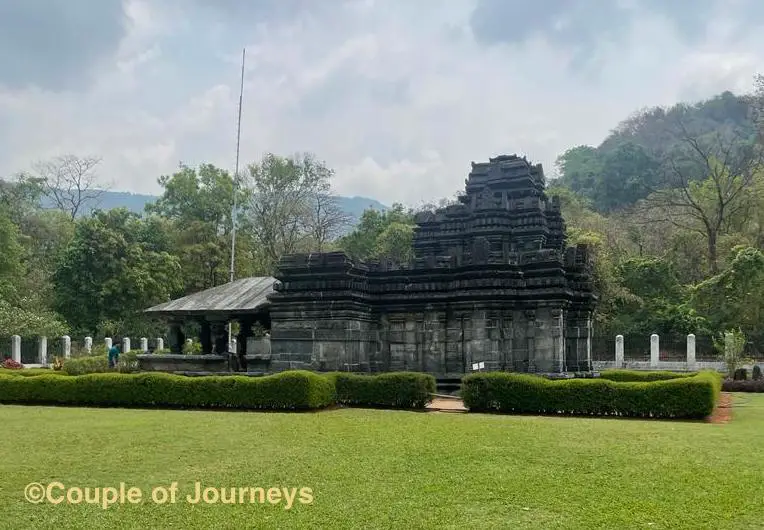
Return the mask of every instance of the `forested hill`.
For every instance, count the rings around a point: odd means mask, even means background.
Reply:
[[[94,209],[109,210],[116,208],[125,208],[134,213],[143,213],[145,208],[146,204],[155,202],[160,198],[157,196],[116,191],[105,191],[97,198],[84,204],[80,216],[89,215]],[[339,196],[337,201],[339,208],[356,222],[367,208],[385,212],[389,208],[375,199],[356,196],[350,197]],[[55,206],[50,198],[43,197],[42,202],[43,208],[51,208]]]
[[[752,97],[738,96],[728,91],[710,99],[693,104],[680,103],[668,108],[655,107],[640,111],[618,124],[598,147],[581,145],[570,149],[557,158],[557,167],[561,177],[553,185],[565,187],[588,199],[595,210],[605,213],[627,207],[648,196],[650,192],[670,186],[665,161],[681,158],[682,151],[693,148],[688,140],[707,138],[711,135],[720,135],[726,140],[716,147],[721,152],[731,144],[744,144],[755,139],[755,129],[752,119]]]

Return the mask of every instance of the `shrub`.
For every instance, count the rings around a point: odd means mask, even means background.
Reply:
[[[532,375],[497,372],[467,375],[462,382],[462,395],[466,406],[472,411],[491,411],[543,414],[598,415],[662,418],[702,418],[708,416],[713,410],[721,389],[721,379],[718,373],[704,371],[692,376],[645,382],[619,382],[601,378],[591,379],[552,380]]]
[[[339,373],[329,374],[329,379],[334,381],[337,402],[354,406],[363,406],[387,408],[412,409],[422,409],[431,401],[431,394],[435,393],[436,385],[435,378],[428,374],[409,372],[387,373],[376,375],[366,375]]]
[[[303,371],[291,371],[265,377],[225,376],[190,377],[161,373],[122,374],[118,373],[96,373],[78,376],[40,375],[33,377],[18,377],[0,374],[0,403],[51,404],[138,407],[269,409],[283,409],[287,410],[312,409],[328,406],[332,403],[334,390],[330,380],[315,373]]]
[[[687,373],[663,371],[648,371],[626,370],[606,370],[600,373],[600,378],[618,382],[641,382],[660,381],[693,376],[698,372]]]
[[[762,380],[763,379],[761,367],[758,365],[754,365],[752,372],[752,379],[756,381]]]
[[[757,380],[734,380],[726,379],[723,383],[722,390],[726,392],[745,392],[760,393],[764,392],[764,380],[761,379]]]
[[[0,368],[0,374],[20,376],[27,376],[25,377],[47,374],[53,374],[62,375],[62,372],[53,371],[47,368],[36,368],[14,369],[8,369]]]
[[[2,366],[2,368],[4,368],[8,370],[18,370],[23,368],[22,364],[16,361],[11,358],[7,358],[3,361]]]
[[[748,376],[747,369],[743,368],[738,368],[734,370],[733,377],[734,380],[740,380],[744,381],[748,379]]]
[[[182,350],[183,354],[190,355],[198,355],[202,353],[202,347],[200,342],[196,341],[188,342],[184,343]]]
[[[132,351],[120,355],[116,370],[112,368],[109,368],[107,355],[90,356],[66,359],[63,364],[63,371],[69,375],[82,375],[92,373],[101,373],[117,371],[124,373],[129,373],[138,370],[137,353]]]

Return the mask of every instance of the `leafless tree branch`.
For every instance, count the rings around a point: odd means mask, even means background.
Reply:
[[[96,168],[102,160],[97,157],[78,157],[74,155],[63,155],[47,161],[41,161],[34,164],[34,168],[43,182],[46,195],[53,201],[57,208],[68,213],[73,220],[88,203],[97,201],[105,190],[97,188],[98,182]]]

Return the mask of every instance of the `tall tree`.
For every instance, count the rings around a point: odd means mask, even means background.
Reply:
[[[647,208],[660,211],[665,220],[684,230],[695,232],[703,236],[706,243],[708,268],[713,276],[719,272],[718,244],[720,236],[725,233],[733,219],[745,212],[756,173],[761,170],[764,159],[764,148],[733,130],[719,131],[701,136],[692,132],[680,121],[677,126],[681,129],[682,150],[677,150],[664,160],[661,189],[654,188],[652,194],[644,201]]]
[[[165,248],[157,248],[155,236],[146,221],[124,209],[117,209],[106,212],[97,212],[91,217],[78,220],[74,236],[62,257],[54,275],[56,307],[77,332],[95,335],[109,322],[139,323],[141,319],[141,311],[147,307],[167,300],[182,288],[180,260]]]
[[[96,170],[101,161],[99,157],[79,157],[71,154],[62,156],[49,160],[36,163],[35,169],[44,185],[45,193],[54,203],[56,207],[66,212],[74,219],[88,205],[93,205],[103,193],[103,188],[99,189],[99,180]]]
[[[231,245],[232,213],[235,188],[237,193],[237,204],[246,206],[248,196],[246,191],[234,187],[234,180],[228,172],[209,164],[201,164],[198,169],[185,166],[172,175],[161,176],[158,181],[165,190],[156,203],[147,205],[146,212],[166,218],[171,224],[174,240],[175,253],[180,256],[183,265],[184,293],[193,292],[228,282]]]
[[[319,189],[311,200],[309,213],[306,220],[309,236],[317,252],[325,251],[327,244],[336,239],[351,223],[351,217],[340,206],[336,196],[332,194],[327,181],[322,187],[325,189]]]
[[[284,157],[268,153],[259,163],[248,165],[248,179],[251,192],[248,208],[248,225],[256,243],[263,251],[269,270],[273,269],[282,255],[294,253],[300,250],[318,250],[347,223],[347,219],[340,211],[331,194],[331,182],[334,172],[312,154],[306,154]]]
[[[401,204],[395,203],[390,209],[383,212],[372,209],[365,210],[354,230],[338,240],[338,246],[354,258],[363,260],[388,258],[404,263],[410,260],[414,225],[414,212],[406,208]]]

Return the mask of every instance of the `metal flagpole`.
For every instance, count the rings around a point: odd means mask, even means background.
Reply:
[[[239,164],[242,108],[245,61],[245,49],[242,50],[242,56],[240,94],[238,110],[237,132],[236,153],[235,170],[233,184],[232,223],[231,255],[229,277],[229,282],[234,282],[234,274],[236,233],[237,196],[239,181]],[[232,343],[232,327],[229,321],[228,328],[229,335],[228,340],[230,351]]]

